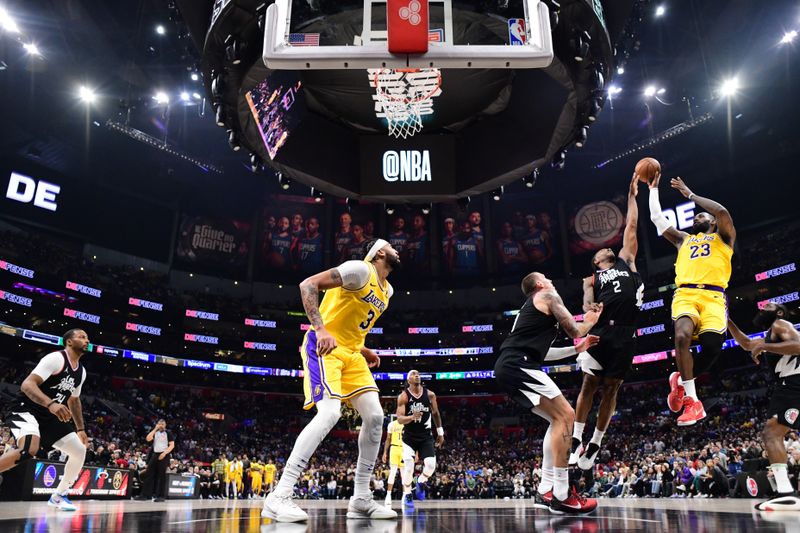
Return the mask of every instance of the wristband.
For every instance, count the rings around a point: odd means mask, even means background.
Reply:
[[[81,428],[80,429],[76,429],[76,433],[78,432],[82,432],[86,433],[85,429]]]
[[[57,400],[52,400],[51,402],[47,404],[46,409],[49,410],[49,408],[52,404],[57,403]]]
[[[440,436],[444,436],[444,431],[443,427],[437,427],[437,435]]]
[[[694,195],[695,197],[695,194],[694,193],[690,193],[688,196],[688,199],[691,200]]]

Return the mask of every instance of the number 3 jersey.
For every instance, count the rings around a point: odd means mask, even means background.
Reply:
[[[357,352],[365,345],[365,337],[388,306],[389,300],[393,293],[393,288],[387,281],[382,285],[373,264],[365,261],[354,261],[343,262],[337,269],[342,277],[343,285],[326,291],[319,308],[321,317],[326,330],[335,338],[338,346]]]
[[[638,313],[641,307],[644,289],[641,275],[633,271],[625,261],[617,257],[614,266],[604,270],[596,270],[593,276],[594,302],[603,303],[603,309],[598,322],[593,329],[593,332],[611,325],[618,326],[635,326]]]
[[[86,372],[80,361],[74,368],[68,358],[64,350],[53,352],[43,357],[31,373],[40,377],[43,381],[39,387],[45,395],[60,404],[67,405],[67,401],[71,396],[80,397],[82,385],[86,377]],[[14,409],[27,412],[40,416],[50,416],[46,407],[37,404],[20,391],[17,398],[18,402]]]
[[[700,233],[686,237],[680,248],[675,265],[676,276],[675,283],[678,287],[688,284],[701,285],[708,285],[726,288],[731,276],[731,260],[734,250],[716,233]]]

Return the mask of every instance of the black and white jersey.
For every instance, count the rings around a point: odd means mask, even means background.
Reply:
[[[781,386],[788,387],[800,391],[800,355],[789,355],[775,354],[767,352],[767,363],[775,374],[775,376]],[[772,328],[767,333],[765,339],[765,343],[779,343],[781,340],[772,336]]]
[[[82,385],[86,377],[86,370],[80,362],[74,367],[70,363],[65,350],[50,353],[42,358],[32,372],[44,380],[39,388],[49,397],[58,403],[66,405],[69,398],[80,396]],[[18,409],[40,415],[48,415],[47,408],[34,402],[21,391],[18,394]]]
[[[501,346],[500,351],[511,349],[518,351],[542,361],[558,333],[559,327],[555,317],[543,313],[536,308],[533,302],[534,294],[527,298],[516,317],[510,333]]]
[[[432,425],[431,408],[431,402],[429,397],[427,388],[423,386],[422,393],[419,397],[415,397],[407,387],[404,391],[407,397],[406,416],[409,416],[421,412],[422,416],[420,422],[412,422],[405,424],[403,432],[403,440],[415,441],[428,438],[433,439],[431,429]]]
[[[640,274],[632,270],[624,260],[617,258],[614,265],[607,269],[595,271],[593,278],[594,302],[603,303],[603,312],[594,328],[598,329],[611,325],[635,326],[642,303],[644,291],[644,286]]]

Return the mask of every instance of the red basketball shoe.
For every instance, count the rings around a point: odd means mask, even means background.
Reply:
[[[687,396],[683,398],[683,404],[685,407],[683,414],[677,419],[678,426],[688,426],[693,425],[706,417],[706,413],[704,410],[702,402]]]
[[[669,409],[673,412],[679,412],[683,405],[683,401],[685,394],[685,390],[683,386],[679,384],[678,380],[680,377],[680,372],[674,372],[669,376],[670,392],[667,400]]]

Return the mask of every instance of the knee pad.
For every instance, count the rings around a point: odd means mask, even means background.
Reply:
[[[424,464],[423,471],[426,475],[430,475],[435,471],[436,465],[436,461],[435,457],[428,457],[424,459],[423,464]]]
[[[713,367],[721,354],[724,338],[722,334],[711,332],[707,332],[699,335],[701,350],[699,354],[695,357],[694,374],[697,375],[707,372]]]

